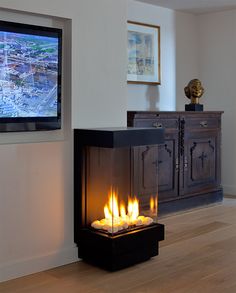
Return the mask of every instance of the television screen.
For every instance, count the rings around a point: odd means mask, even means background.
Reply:
[[[59,29],[29,25],[6,22],[0,21],[0,131],[16,131],[39,130],[49,130],[61,128],[61,47],[62,31]]]

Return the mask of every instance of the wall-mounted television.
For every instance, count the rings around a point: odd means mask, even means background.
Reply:
[[[0,132],[17,131],[53,130],[61,128],[61,72],[62,50],[62,30],[57,28],[45,27],[10,22],[0,21]]]

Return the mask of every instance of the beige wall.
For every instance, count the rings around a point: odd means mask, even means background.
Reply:
[[[222,134],[222,182],[225,194],[236,194],[236,156],[233,154],[236,147],[236,118],[235,114],[236,104],[235,79],[236,73],[236,10],[230,10],[232,11],[227,11],[198,16],[199,26],[199,55],[200,75],[205,88],[205,93],[202,99],[202,101],[206,110],[220,110],[224,111],[223,117]]]
[[[128,0],[128,20],[161,26],[161,85],[157,86],[138,85],[128,84],[127,89],[128,110],[163,110],[171,111],[178,110],[184,110],[184,104],[187,103],[183,89],[189,80],[198,76],[199,69],[198,66],[198,50],[197,23],[196,16],[190,14],[178,12],[168,9],[152,5],[149,5],[131,0]]]
[[[160,26],[161,44],[161,86],[153,86],[138,84],[140,85],[132,84],[128,84],[127,88],[128,94],[128,110],[175,110],[175,102],[176,78],[175,74],[176,66],[176,59],[175,52],[176,48],[175,39],[175,12],[172,10],[131,0],[128,0],[128,20]]]
[[[192,79],[196,78],[200,78],[199,57],[199,40],[198,17],[195,15],[180,12],[176,12],[176,20],[175,24],[176,36],[176,50],[175,54],[176,58],[176,110],[183,111],[185,108],[185,104],[189,104],[189,100],[185,97],[184,88],[188,83]]]

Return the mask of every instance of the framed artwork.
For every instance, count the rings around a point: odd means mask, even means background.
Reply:
[[[155,84],[161,84],[160,73],[160,27],[152,25],[128,21],[127,25],[128,27],[128,43],[127,48],[128,58],[127,79],[128,83]]]

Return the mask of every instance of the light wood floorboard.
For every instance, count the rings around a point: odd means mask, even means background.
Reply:
[[[224,203],[162,218],[159,222],[164,223],[166,228],[166,240],[161,242],[160,255],[146,262],[117,272],[111,273],[89,265],[83,262],[79,262],[25,277],[6,282],[0,283],[0,293],[55,293],[75,293],[108,293],[125,292],[148,293],[156,292],[163,293],[236,293],[236,198],[227,198],[222,202]]]

